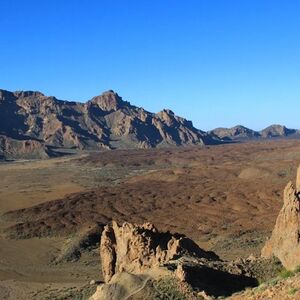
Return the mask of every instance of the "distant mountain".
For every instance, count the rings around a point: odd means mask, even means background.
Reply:
[[[293,137],[300,138],[300,130],[290,129],[280,125],[272,125],[258,132],[240,125],[230,128],[217,128],[209,132],[205,132],[194,127],[192,122],[176,115],[171,110],[165,109],[157,113],[152,113],[135,106],[124,100],[116,93],[110,90],[84,103],[65,101],[34,91],[20,91],[12,92],[0,89],[0,159],[7,158],[41,158],[58,155],[60,151],[92,150],[111,149],[145,148],[186,145],[208,145],[231,142],[245,141],[255,139]]]
[[[300,138],[300,131],[295,129],[290,129],[282,125],[274,124],[260,131],[255,131],[240,125],[230,128],[217,128],[208,132],[209,133],[214,135],[225,141],[238,141],[256,139],[279,138],[291,137],[295,137]]]
[[[259,133],[255,131],[240,125],[230,128],[217,128],[209,132],[210,134],[214,134],[215,135],[221,139],[226,140],[246,139],[250,139],[259,137],[260,135]]]
[[[4,90],[0,90],[0,157],[31,157],[42,157],[53,154],[53,148],[59,148],[90,149],[141,148],[160,147],[168,145],[203,145],[220,143],[220,139],[214,135],[197,129],[193,126],[192,122],[175,115],[172,111],[167,109],[155,114],[135,106],[124,100],[116,93],[111,90],[93,98],[85,103],[71,102],[59,100],[54,97],[46,96],[40,92],[26,91],[11,92]]]
[[[290,129],[282,125],[280,125],[274,124],[260,131],[260,135],[264,138],[279,137],[286,137],[292,135],[299,134],[299,131],[294,129]]]

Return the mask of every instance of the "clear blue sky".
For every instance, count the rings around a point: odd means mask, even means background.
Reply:
[[[105,90],[112,89],[134,104],[155,112],[168,107],[178,114],[192,120],[196,127],[206,130],[221,126],[229,127],[239,123],[257,130],[272,123],[281,123],[291,127],[300,128],[299,108],[300,90],[300,0],[282,0],[134,0],[0,0],[0,88],[11,90],[38,90],[61,99],[85,101]]]

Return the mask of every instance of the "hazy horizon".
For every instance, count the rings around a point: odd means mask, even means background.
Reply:
[[[275,123],[285,125],[290,128],[300,128],[296,109],[300,92],[299,77],[300,63],[299,59],[300,45],[299,37],[300,21],[298,17],[300,5],[299,1],[224,1],[115,1],[111,3],[103,1],[42,1],[3,0],[0,4],[2,15],[0,21],[0,62],[1,68],[0,87],[7,90],[37,90],[57,98],[82,102],[109,89],[116,91],[126,100],[151,112],[157,112],[165,108],[173,110],[176,114],[192,121],[195,127],[204,130],[210,130],[217,127],[230,127],[240,124],[257,131]]]

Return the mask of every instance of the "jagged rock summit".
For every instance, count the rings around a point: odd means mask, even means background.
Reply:
[[[131,299],[164,299],[168,292],[159,290],[157,283],[162,282],[174,282],[177,291],[184,289],[188,293],[181,294],[183,299],[199,299],[196,291],[201,291],[201,295],[229,295],[246,287],[257,285],[251,265],[256,263],[256,258],[242,259],[230,262],[225,262],[219,259],[217,255],[212,252],[207,252],[199,248],[197,244],[185,236],[168,232],[159,232],[150,222],[142,225],[131,224],[126,222],[119,226],[115,221],[105,226],[101,236],[100,249],[102,272],[105,283],[97,286],[97,290],[90,300],[107,300],[129,299],[134,295],[140,293],[139,297]]]
[[[139,274],[148,269],[161,265],[186,253],[203,257],[208,257],[207,253],[199,248],[193,241],[182,235],[178,234],[172,234],[168,232],[162,233],[157,231],[153,224],[147,223],[141,225],[137,225],[125,222],[120,227],[114,220],[111,225],[109,224],[105,226],[101,237],[100,252],[102,264],[102,271],[105,282],[108,283],[112,278],[116,274],[123,272],[134,274]]]
[[[14,157],[16,153],[10,149],[19,150],[13,146],[19,141],[31,141],[31,146],[36,144],[41,148],[58,148],[88,149],[95,150],[99,149],[140,148],[160,147],[166,145],[183,145],[200,144],[198,145],[221,143],[218,138],[195,128],[191,122],[177,116],[171,110],[164,110],[156,114],[135,106],[124,100],[115,92],[111,90],[93,98],[85,103],[72,102],[59,100],[34,91],[21,91],[11,92],[4,90],[0,90],[0,136],[5,142],[0,149],[0,154]]]
[[[277,218],[274,230],[270,239],[266,243],[262,250],[262,257],[270,257],[273,255],[280,259],[284,266],[289,269],[293,269],[300,265],[300,200],[299,196],[300,188],[300,166],[297,171],[296,186],[291,182],[288,183],[284,190],[283,200],[284,200],[283,206]]]

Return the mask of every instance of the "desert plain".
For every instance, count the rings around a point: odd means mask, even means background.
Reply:
[[[241,256],[245,258],[252,254],[258,256],[266,240],[270,235],[282,203],[282,192],[286,183],[294,178],[300,161],[300,140],[285,140],[259,141],[210,146],[193,146],[156,149],[120,150],[97,152],[83,152],[62,157],[42,160],[19,160],[0,163],[0,299],[84,299],[93,293],[95,288],[89,284],[91,280],[103,281],[100,267],[99,242],[94,240],[78,253],[77,257],[63,257],[62,253],[67,245],[77,238],[79,233],[96,224],[101,227],[113,220],[120,222],[126,221],[139,224],[148,221],[154,224],[159,230],[183,233],[197,243],[201,248],[215,252],[222,260],[231,260]]]

